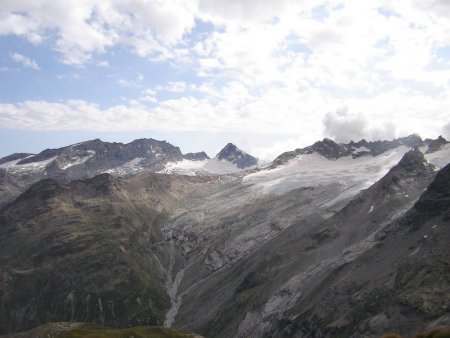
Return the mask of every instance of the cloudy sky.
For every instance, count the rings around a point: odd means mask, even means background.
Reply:
[[[142,137],[164,139],[180,147],[183,152],[205,150],[213,157],[229,140],[261,158],[270,159],[284,151],[307,145],[326,136],[345,143],[351,139],[386,139],[418,132],[423,137],[450,136],[450,0],[343,0],[339,1],[265,0],[1,0],[0,8],[0,156],[19,151],[31,152],[98,137],[108,141],[128,141]]]

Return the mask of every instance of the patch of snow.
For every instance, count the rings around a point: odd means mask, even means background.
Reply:
[[[420,152],[422,152],[424,154],[426,153],[429,147],[427,146],[429,145],[426,145],[418,148]]]
[[[433,164],[437,169],[440,169],[444,167],[449,163],[450,163],[450,143],[443,146],[442,146],[440,150],[433,152],[434,153],[425,154],[425,157],[428,162]]]
[[[143,169],[143,168],[140,164],[140,162],[145,158],[139,157],[138,157],[119,166],[114,168],[103,171],[103,173],[106,173],[118,175],[123,175],[133,173],[144,170]]]
[[[167,163],[165,169],[159,172],[161,173],[174,174],[194,176],[196,175],[198,171],[201,171],[208,160],[198,161],[184,159],[181,161],[175,162],[171,162]]]
[[[367,212],[370,213],[374,210],[374,206],[372,205],[371,204],[370,210]]]
[[[367,148],[363,146],[363,147],[356,148],[356,149],[351,153],[356,154],[363,152],[370,152],[370,149]]]
[[[171,162],[167,164],[164,170],[160,171],[160,173],[187,175],[193,176],[196,175],[219,175],[230,174],[238,172],[244,170],[237,167],[237,165],[227,160],[220,160],[216,157],[211,159],[199,161],[185,160],[177,162]],[[257,166],[252,166],[244,169],[251,169]]]
[[[380,179],[395,165],[399,162],[402,157],[411,148],[404,146],[400,146],[377,156],[359,157],[354,159],[350,156],[340,158],[336,160],[330,160],[316,153],[305,155],[300,155],[290,161],[284,165],[273,169],[264,169],[256,173],[249,174],[243,178],[243,183],[249,185],[265,194],[271,194],[282,195],[296,188],[324,186],[335,183],[339,184],[341,188],[341,193],[329,203],[332,205],[341,200],[353,196],[363,189],[367,188]]]
[[[22,160],[22,159],[23,158],[19,159],[3,163],[4,164],[0,164],[0,168],[8,169],[9,168],[14,167],[16,166],[18,162]]]
[[[243,169],[238,168],[237,165],[229,161],[225,160],[220,160],[216,157],[207,161],[203,167],[203,170],[210,174],[229,174],[238,172],[242,170]]]
[[[24,158],[4,163],[4,164],[0,165],[0,168],[2,168],[11,173],[15,174],[34,173],[38,172],[42,172],[48,164],[56,158],[56,156],[49,159],[43,161],[24,164],[18,164],[18,161],[19,162],[24,159]],[[32,155],[30,156],[34,156],[36,155]]]
[[[74,162],[70,162],[60,168],[64,170],[65,170],[72,166],[79,165],[84,163],[95,155],[95,151],[91,150],[88,150],[89,155],[81,157],[75,157],[70,159]]]

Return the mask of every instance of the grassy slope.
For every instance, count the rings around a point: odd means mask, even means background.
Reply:
[[[42,181],[31,187],[17,199],[0,210],[0,333],[23,331],[46,322],[69,321],[92,322],[119,327],[162,324],[170,302],[164,286],[166,276],[163,267],[167,265],[169,245],[165,242],[159,229],[171,208],[190,186],[190,179],[181,178],[171,178],[166,175],[142,174],[130,181],[123,181],[104,174],[86,181],[76,181],[66,186],[51,180]]]
[[[169,329],[160,327],[144,326],[121,329],[113,329],[94,324],[84,323],[62,323],[50,323],[25,332],[12,335],[8,337],[14,338],[35,337],[35,338],[48,337],[48,336],[62,338],[93,337],[100,338],[104,337],[119,338],[141,338],[189,338],[201,338],[201,336],[187,333],[174,329]]]

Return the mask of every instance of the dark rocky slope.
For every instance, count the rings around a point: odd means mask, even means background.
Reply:
[[[234,164],[239,168],[242,169],[258,165],[258,160],[254,157],[241,150],[235,145],[231,143],[229,143],[215,156],[220,160],[225,160]]]
[[[9,174],[7,171],[0,169],[0,208],[5,204],[9,202],[19,195],[23,191],[25,190],[27,184],[20,178],[14,175]]]
[[[69,184],[63,184],[51,179],[43,180],[33,185],[0,211],[0,333],[20,331],[48,322],[59,321],[83,321],[94,322],[116,327],[143,325],[161,325],[171,302],[165,286],[169,259],[178,260],[179,253],[161,235],[160,226],[176,203],[186,192],[192,184],[202,184],[209,179],[190,177],[175,177],[146,173],[126,181],[104,174],[85,181],[74,181]]]
[[[159,327],[144,326],[122,329],[113,329],[94,324],[74,322],[59,322],[46,324],[25,332],[9,335],[7,336],[10,338],[26,338],[30,337],[37,338],[46,338],[50,337],[67,338],[85,337],[122,338],[136,337],[157,338],[203,338],[202,336],[194,334],[182,332],[178,330]]]
[[[184,159],[196,161],[200,161],[210,159],[210,158],[203,150],[202,152],[190,153],[184,154],[183,157]]]

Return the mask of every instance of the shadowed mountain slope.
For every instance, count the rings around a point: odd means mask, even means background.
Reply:
[[[193,184],[202,184],[209,179],[190,177],[173,177],[148,173],[139,175],[127,182],[104,173],[86,181],[74,181],[69,184],[63,184],[50,179],[43,180],[33,185],[14,201],[4,207],[0,213],[0,333],[22,330],[50,321],[90,321],[117,327],[136,325],[161,325],[170,303],[165,284],[169,259],[176,259],[172,246],[163,239],[160,230],[160,224],[165,221],[170,211]]]

